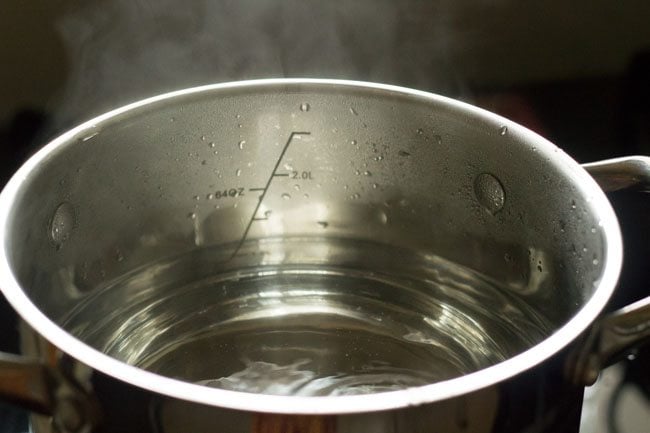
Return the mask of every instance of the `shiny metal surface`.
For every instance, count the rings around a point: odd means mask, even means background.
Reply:
[[[0,396],[5,399],[10,399],[32,410],[39,412],[48,412],[53,406],[52,398],[48,382],[49,376],[46,368],[38,358],[31,360],[31,361],[21,356],[0,353]]]
[[[425,431],[430,421],[395,422],[415,410],[409,406],[438,402],[421,411],[433,413],[497,386],[495,412],[483,419],[484,430],[459,427],[462,431],[490,431],[506,398],[508,385],[533,380],[540,387],[564,357],[557,355],[595,320],[614,288],[621,264],[621,242],[616,218],[602,190],[584,170],[551,143],[504,118],[444,97],[390,86],[327,80],[265,80],[189,89],[146,100],[101,116],[67,133],[40,151],[16,174],[0,196],[0,274],[8,300],[40,335],[118,384],[150,392],[144,400],[198,403],[249,419],[256,412],[297,415],[344,414],[368,420],[368,412],[389,411],[382,431]],[[198,341],[182,348],[195,360],[212,357],[228,361],[219,348],[262,347],[276,358],[249,361],[303,367],[296,352],[315,336],[327,354],[315,368],[329,378],[351,368],[367,375],[369,366],[413,373],[404,387],[361,387],[361,395],[301,396],[243,392],[202,385],[239,372],[230,365],[205,373],[205,362],[178,362],[174,349]],[[230,330],[255,336],[268,329],[271,317],[283,326],[296,323],[267,347],[247,338],[201,341],[199,329]],[[360,348],[360,355],[348,356],[339,347]],[[295,335],[290,351],[277,349]],[[520,427],[500,425],[503,433]],[[571,396],[580,388],[566,385]]]
[[[48,365],[48,354],[41,351],[34,351],[40,356],[31,358],[0,353],[0,396],[5,399],[18,404],[36,413],[48,415],[50,419],[49,425],[59,433],[85,433],[93,431],[99,416],[99,410],[96,404],[96,399],[88,389],[83,387],[74,373],[63,368],[63,364],[56,366]],[[56,350],[50,350],[49,355],[59,356]]]
[[[596,180],[605,191],[615,191],[621,189],[635,188],[646,192],[650,192],[650,157],[646,156],[634,156],[611,159],[582,165]]]
[[[376,433],[430,433],[433,428],[448,433],[528,432],[532,431],[577,432],[584,388],[564,380],[562,369],[565,353],[560,354],[518,375],[487,388],[430,404],[383,411],[324,415],[308,415],[274,414],[234,410],[215,406],[202,405],[147,391],[98,372],[93,374],[93,387],[103,409],[107,415],[95,431],[103,433],[181,433],[189,431],[214,431],[217,425],[219,431],[238,433],[259,433],[269,431],[315,433],[322,429],[339,433],[355,433],[361,431]],[[53,432],[49,418],[34,417],[33,426],[35,432]],[[113,397],[120,394],[119,400]]]
[[[595,382],[601,370],[617,361],[630,350],[647,341],[650,336],[650,297],[641,300],[603,317],[592,327],[584,338],[584,343],[578,346],[569,359],[568,368],[568,374],[574,382],[590,385]],[[645,192],[650,191],[650,157],[642,156],[635,156],[611,159],[583,165],[605,191],[614,191],[622,189],[635,189]]]
[[[632,350],[650,339],[650,298],[646,298],[603,317],[593,326],[585,337],[585,342],[579,346],[574,354],[569,358],[568,373],[574,382],[590,385],[595,382],[602,369],[609,366],[618,361]]]

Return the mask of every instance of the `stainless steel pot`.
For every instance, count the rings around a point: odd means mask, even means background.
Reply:
[[[601,367],[647,336],[650,317],[648,300],[610,316],[598,318],[615,287],[623,258],[617,220],[604,193],[585,169],[606,189],[635,186],[648,190],[650,158],[634,157],[581,166],[543,138],[497,115],[444,97],[397,87],[335,80],[264,80],[193,88],[148,99],[107,113],[74,129],[45,146],[16,173],[0,195],[0,279],[5,296],[34,331],[24,331],[24,357],[0,357],[0,393],[45,415],[34,418],[35,431],[163,432],[192,431],[265,432],[489,432],[576,431],[583,384],[593,381]]]

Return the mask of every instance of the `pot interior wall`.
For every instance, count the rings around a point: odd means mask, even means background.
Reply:
[[[428,383],[493,365],[539,342],[569,320],[590,299],[601,273],[607,248],[597,214],[580,182],[582,176],[555,147],[517,125],[440,99],[388,90],[329,84],[282,84],[206,89],[159,100],[119,113],[78,131],[48,156],[23,186],[11,215],[11,233],[5,246],[22,287],[41,310],[79,338],[117,358],[169,376],[238,390],[236,380],[209,382],[237,371],[274,376],[278,366],[289,368],[304,392],[305,371],[320,371],[327,378],[359,365],[375,374],[417,371],[418,375],[400,378],[404,387]],[[361,392],[384,390],[364,383]]]

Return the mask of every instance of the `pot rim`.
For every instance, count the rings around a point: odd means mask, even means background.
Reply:
[[[493,113],[460,101],[427,92],[389,85],[347,80],[284,78],[253,80],[214,84],[174,91],[135,102],[108,112],[83,123],[50,142],[29,159],[12,177],[0,194],[0,279],[2,291],[11,305],[32,328],[60,349],[83,363],[109,376],[150,391],[192,402],[233,409],[259,412],[293,414],[345,414],[395,409],[447,399],[487,387],[512,377],[546,360],[571,343],[591,325],[609,300],[617,282],[622,264],[622,240],[617,218],[603,191],[579,164],[544,138],[522,126]],[[371,90],[414,97],[421,100],[444,104],[452,108],[507,126],[509,133],[516,133],[527,143],[567,173],[575,182],[578,192],[587,197],[593,210],[599,215],[605,248],[601,278],[594,283],[594,294],[573,317],[550,336],[523,352],[497,364],[463,376],[427,385],[402,390],[363,395],[310,397],[265,395],[211,388],[166,377],[140,369],[108,356],[77,339],[44,315],[22,290],[9,265],[8,255],[7,232],[12,206],[26,180],[34,170],[52,154],[83,132],[130,111],[171,99],[198,93],[240,88],[265,88],[270,86],[334,86],[352,90]]]

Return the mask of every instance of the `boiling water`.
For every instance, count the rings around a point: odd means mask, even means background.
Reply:
[[[232,249],[212,248],[154,263],[125,275],[92,293],[62,320],[63,326],[79,338],[115,358],[160,374],[213,387],[256,393],[291,395],[326,395],[365,394],[424,385],[459,376],[498,363],[534,345],[550,333],[550,326],[535,310],[513,294],[468,269],[436,257],[364,242],[323,239],[295,239],[249,242],[231,259]]]

